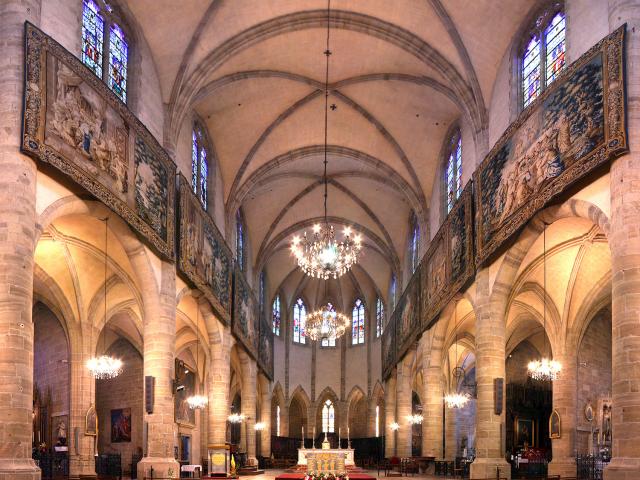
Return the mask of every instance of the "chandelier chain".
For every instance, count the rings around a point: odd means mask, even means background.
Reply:
[[[327,165],[328,165],[328,108],[329,86],[329,61],[331,53],[330,48],[330,0],[327,1],[327,22],[326,45],[326,49],[324,53],[326,57],[325,76],[325,96],[324,119],[324,159],[323,164],[324,168],[323,173],[324,195],[324,220],[327,224],[327,212],[328,190]]]

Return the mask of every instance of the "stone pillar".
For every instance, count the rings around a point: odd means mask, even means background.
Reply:
[[[271,453],[271,432],[272,428],[271,423],[271,384],[267,377],[260,373],[259,378],[261,386],[262,397],[261,402],[260,421],[264,424],[264,428],[260,433],[260,455],[264,457],[270,457]]]
[[[443,339],[437,332],[437,325],[432,328],[434,336],[430,339],[431,349],[423,348],[423,352],[430,352],[424,356],[423,375],[424,389],[422,393],[423,405],[423,421],[422,452],[423,456],[431,456],[439,459],[443,459],[443,403],[444,394],[442,380],[442,370],[441,363]],[[428,344],[429,338],[426,334],[421,341]]]
[[[401,457],[410,457],[412,452],[412,425],[407,418],[412,414],[412,384],[411,367],[412,361],[415,356],[415,352],[410,352],[397,366],[396,401],[396,409],[397,413],[396,422],[401,426],[397,433],[397,455]]]
[[[451,461],[455,459],[457,448],[457,434],[456,430],[457,420],[457,409],[448,408],[444,413],[445,421],[445,460]]]
[[[71,361],[71,373],[70,426],[68,435],[69,455],[69,473],[70,479],[96,478],[95,465],[95,453],[97,449],[97,437],[85,435],[86,413],[91,406],[96,406],[95,395],[96,388],[95,380],[86,367],[86,361],[93,356],[99,331],[85,321],[82,330],[81,350],[72,352]],[[75,442],[75,428],[79,430],[77,446]]]
[[[557,381],[552,382],[553,396],[553,409],[558,411],[561,419],[561,438],[552,440],[552,450],[553,458],[548,469],[550,475],[560,475],[570,477],[576,477],[576,428],[578,407],[577,402],[577,353],[572,347],[569,352],[554,354],[554,358],[562,363],[561,378]]]
[[[160,265],[160,286],[159,293],[155,290],[156,280],[148,264],[143,268],[138,264],[143,261],[144,255],[138,255],[131,258],[137,273],[142,276],[141,283],[144,287],[143,294],[144,307],[143,312],[144,343],[143,352],[143,367],[145,376],[153,376],[155,380],[155,389],[153,413],[149,414],[145,411],[144,420],[148,427],[146,455],[138,465],[138,478],[150,477],[152,467],[154,477],[179,477],[179,465],[174,456],[174,448],[177,444],[177,430],[174,420],[173,386],[175,363],[176,307],[175,286],[175,269],[173,264],[162,261]]]
[[[504,318],[506,307],[506,297],[509,290],[506,286],[495,284],[494,290],[490,295],[490,286],[489,269],[485,268],[477,273],[476,280],[476,370],[477,389],[476,440],[476,458],[471,467],[471,478],[488,478],[495,477],[498,468],[502,477],[510,478],[510,466],[504,458],[504,449],[503,432],[505,417],[504,395],[501,415],[496,415],[494,409],[494,378],[505,378],[505,337],[506,323]]]
[[[640,474],[640,272],[640,216],[637,206],[640,202],[640,109],[639,103],[640,99],[640,3],[626,0],[609,0],[609,24],[611,32],[623,23],[627,24],[626,31],[627,127],[630,153],[614,161],[611,167],[610,187],[611,193],[611,210],[609,244],[611,252],[612,274],[612,424],[613,458],[603,475],[606,480],[629,480],[638,478]]]
[[[255,431],[256,413],[257,367],[256,362],[245,352],[239,349],[242,374],[242,383],[241,412],[246,417],[242,425],[241,436],[241,446],[245,447],[249,463],[251,464],[257,462],[256,457],[256,438]]]
[[[0,6],[0,35],[2,46],[0,60],[0,169],[3,173],[0,182],[0,431],[0,480],[23,480],[40,478],[40,471],[31,458],[33,393],[33,336],[32,309],[36,211],[36,166],[34,161],[20,153],[24,56],[24,23],[26,19],[38,25],[40,21],[40,2],[35,0],[4,0]]]
[[[231,371],[230,354],[233,342],[229,328],[225,328],[214,317],[207,320],[207,328],[209,332],[210,350],[210,361],[208,389],[209,404],[208,413],[208,431],[209,445],[224,445],[227,440],[227,418],[230,413],[230,403],[229,394]]]
[[[386,382],[385,389],[385,407],[384,426],[383,430],[385,435],[385,457],[390,458],[396,455],[397,445],[396,446],[397,433],[390,428],[391,423],[396,421],[396,379],[394,371]]]

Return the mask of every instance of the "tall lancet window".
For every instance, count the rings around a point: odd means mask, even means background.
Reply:
[[[322,411],[322,432],[331,433],[335,433],[335,411],[333,403],[329,400],[326,400],[323,406]]]
[[[293,343],[306,344],[306,308],[304,302],[301,298],[298,298],[295,303],[293,307]]]
[[[352,345],[365,344],[365,309],[364,304],[361,299],[356,299],[354,303],[352,314]]]
[[[446,154],[445,183],[446,193],[446,213],[449,213],[462,192],[462,146],[460,129],[456,129],[449,139]]]
[[[272,327],[274,335],[279,336],[280,334],[281,319],[281,315],[280,296],[276,295],[273,302],[272,309]]]
[[[193,192],[196,194],[205,210],[208,208],[208,188],[209,164],[204,132],[203,128],[199,123],[195,123],[193,128],[192,137],[192,179],[191,183]]]
[[[520,71],[522,82],[522,104],[525,108],[538,97],[545,88],[555,80],[566,64],[566,18],[560,2],[555,2],[537,17],[532,27],[524,38],[520,60],[521,64]]]

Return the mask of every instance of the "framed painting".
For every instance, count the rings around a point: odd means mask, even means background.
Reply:
[[[178,186],[179,196],[178,219],[178,266],[183,275],[200,290],[211,304],[219,317],[224,322],[229,323],[231,318],[232,294],[233,256],[224,239],[212,219],[202,207],[197,197],[192,193],[191,186],[183,175],[179,175]]]
[[[232,332],[237,339],[242,343],[247,351],[253,358],[257,358],[258,353],[259,333],[259,310],[258,303],[252,290],[248,284],[243,272],[236,265],[234,277],[234,298],[232,322]]]
[[[90,436],[97,436],[98,432],[98,417],[95,408],[92,404],[88,409],[85,415],[85,435]]]
[[[549,437],[552,439],[557,439],[561,438],[561,419],[558,411],[554,409],[550,416],[549,421]]]
[[[504,133],[478,168],[474,174],[476,203],[477,265],[486,265],[510,239],[543,207],[586,175],[628,151],[625,105],[624,48],[625,26],[622,26],[593,47],[567,68],[520,116]]]
[[[187,399],[191,396],[196,394],[196,375],[193,368],[186,365],[182,360],[175,359],[175,373],[174,416],[177,423],[191,426],[195,426],[195,412],[188,404]]]
[[[515,419],[515,426],[516,446],[520,448],[535,447],[535,425],[534,420],[517,417]]]
[[[26,154],[56,169],[110,208],[124,220],[159,254],[169,260],[174,260],[175,186],[176,166],[155,138],[116,95],[74,55],[27,21],[25,25],[25,86],[21,150]]]
[[[132,430],[131,408],[122,408],[120,409],[113,409],[110,411],[111,419],[111,443],[116,443],[131,442],[132,434],[131,428]]]

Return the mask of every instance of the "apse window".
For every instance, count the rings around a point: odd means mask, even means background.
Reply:
[[[104,81],[108,86],[123,102],[127,102],[127,82],[129,47],[126,35],[122,28],[121,23],[116,17],[112,8],[101,0],[84,0],[82,18],[82,47],[81,60],[93,73]]]
[[[365,311],[363,302],[358,298],[354,303],[352,314],[352,345],[365,344],[365,324],[364,315]]]
[[[207,150],[206,146],[204,129],[200,124],[196,123],[193,128],[192,137],[192,182],[191,184],[193,193],[197,196],[204,209],[207,210],[208,206],[208,184],[209,168]]]
[[[540,95],[543,90],[553,82],[566,65],[566,20],[564,12],[558,9],[560,5],[554,4],[554,9],[545,11],[537,17],[533,26],[526,36],[520,57],[521,67],[523,107],[527,107]]]
[[[379,338],[383,334],[384,326],[384,306],[381,298],[379,296],[376,301],[376,338]]]
[[[449,213],[455,204],[456,200],[460,197],[462,190],[462,147],[460,130],[456,129],[453,134],[449,137],[447,152],[445,174],[446,202],[446,213]]]
[[[419,247],[420,231],[417,218],[414,212],[412,212],[411,217],[410,223],[411,231],[411,237],[409,243],[409,251],[410,255],[411,267],[412,272],[415,272],[419,264]]]
[[[333,403],[329,400],[326,400],[323,406],[322,413],[322,433],[335,433],[335,411]]]
[[[304,344],[306,343],[306,308],[304,303],[302,299],[298,298],[295,303],[293,309],[293,343]]]
[[[281,313],[280,298],[277,294],[273,302],[272,309],[272,330],[274,335],[279,336],[280,334],[281,317]]]

